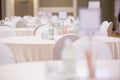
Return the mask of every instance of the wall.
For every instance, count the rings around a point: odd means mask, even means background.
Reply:
[[[5,2],[6,6],[5,9],[6,7],[5,12],[6,13],[5,16],[9,17],[14,16],[14,0],[6,0]]]
[[[102,17],[102,21],[106,20],[111,21],[114,23],[114,28],[112,29],[115,29],[115,23],[114,16],[115,18],[114,13],[114,0],[101,0],[101,5]]]
[[[68,12],[68,14],[70,14],[76,17],[76,2],[77,4],[76,0],[39,0],[39,11],[46,11],[54,13],[52,14],[57,14],[60,10],[64,10]]]
[[[2,18],[2,5],[1,7],[2,3],[1,5],[2,1],[0,0],[0,21]]]
[[[6,8],[5,4],[5,0],[1,0],[1,18],[4,19],[5,17],[6,12],[5,11]]]
[[[24,1],[20,0],[16,0],[14,1],[15,5],[14,4],[15,13],[13,13],[17,16],[20,16],[29,15],[33,16],[34,12],[33,7],[33,0],[22,0]]]
[[[101,0],[101,6],[102,16],[102,20],[104,20],[113,21],[114,13],[114,0]]]
[[[39,7],[72,7],[73,5],[73,0],[39,0]]]
[[[22,0],[6,0],[6,16],[9,16],[7,17],[14,15],[22,16],[27,15],[37,15],[38,11],[41,10],[47,11],[51,11],[55,13],[59,12],[58,11],[63,9],[64,10],[68,11],[68,13],[73,14],[76,18],[78,11],[78,9],[83,7],[87,7],[88,5],[88,1],[90,0],[28,0],[28,2],[19,2]],[[116,22],[114,14],[114,0],[100,0],[101,2],[102,19],[102,21],[106,20],[114,22],[114,29],[116,29]],[[15,10],[14,8],[15,5]]]
[[[77,0],[77,14],[78,16],[78,12],[79,8],[87,8],[88,6],[88,0]]]
[[[88,5],[88,0],[77,0],[77,7],[87,7]]]

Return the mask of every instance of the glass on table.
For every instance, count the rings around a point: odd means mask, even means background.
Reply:
[[[46,32],[42,32],[41,34],[41,38],[44,40],[47,40],[48,38],[48,34]]]
[[[62,35],[67,34],[68,27],[66,26],[62,26],[62,34],[64,34]]]
[[[56,64],[56,63],[49,61],[51,62],[47,62],[46,65],[46,74],[47,80],[65,80],[63,78],[63,74],[62,70],[59,65]]]

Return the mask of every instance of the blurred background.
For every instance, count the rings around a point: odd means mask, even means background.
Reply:
[[[117,23],[117,17],[118,13],[119,9],[118,11],[119,2],[120,0],[0,0],[0,20],[5,18],[6,17],[17,16],[21,16],[21,17],[25,15],[37,16],[35,15],[37,15],[39,11],[49,11],[53,13],[53,14],[57,14],[59,10],[65,10],[69,13],[68,14],[75,16],[73,17],[77,17],[79,7],[80,8],[87,8],[89,4],[90,1],[100,1],[100,7],[102,15],[101,17],[102,21],[108,20],[106,21],[112,21],[114,26],[113,25],[113,30],[116,30],[118,28]]]

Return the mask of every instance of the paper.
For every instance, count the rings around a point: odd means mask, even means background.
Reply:
[[[59,11],[59,18],[62,19],[66,19],[67,17],[67,11]]]
[[[100,6],[100,1],[89,1],[88,8],[98,8],[99,10]]]
[[[80,18],[79,25],[79,29],[86,31],[95,31],[99,29],[100,27],[100,16],[101,18],[100,13],[100,9],[79,9],[79,20]]]

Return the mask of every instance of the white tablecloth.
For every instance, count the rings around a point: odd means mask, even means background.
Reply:
[[[100,37],[97,36],[93,37],[99,39],[104,42],[108,45],[110,49],[112,54],[112,58],[115,59],[120,59],[120,38],[113,37],[101,36],[103,37],[98,36]]]
[[[55,42],[54,41],[46,40],[42,40],[41,38],[33,36],[25,36],[23,37],[18,37],[4,38],[0,40],[0,42],[5,43],[7,44],[12,51],[16,62],[20,62],[35,61],[46,60],[50,60],[52,56],[52,49]]]
[[[16,35],[17,36],[33,36],[34,34],[34,32],[35,28],[17,28],[15,29]]]
[[[0,66],[0,80],[49,80],[47,79],[52,80],[63,80],[61,74],[63,75],[62,70],[63,70],[62,63],[61,61],[55,61],[51,62],[40,62],[26,63],[14,64],[10,65],[6,65]],[[100,61],[97,61],[96,64],[96,73],[95,73],[96,75],[97,73],[96,77],[95,79],[83,79],[81,78],[82,76],[81,77],[77,76],[79,78],[75,80],[120,80],[120,61],[116,60],[104,61],[106,60],[102,61],[104,60]],[[80,61],[79,64],[80,64],[79,68],[76,69],[77,73],[78,71],[77,75],[82,75],[80,74],[87,75],[81,70],[87,69],[87,65],[84,61]],[[107,76],[109,75],[109,77],[108,78],[104,78]],[[99,73],[98,75],[97,72],[98,71]],[[99,79],[96,79],[98,78],[99,76]],[[105,76],[100,76],[103,75]],[[80,70],[82,71],[79,71]],[[59,75],[56,75],[57,74]],[[54,77],[51,77],[52,76]]]

